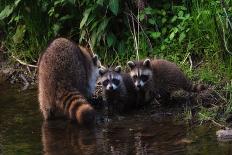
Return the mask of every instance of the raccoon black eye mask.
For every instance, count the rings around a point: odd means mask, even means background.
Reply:
[[[135,104],[136,96],[136,91],[132,80],[129,75],[130,74],[124,73],[122,73],[121,68],[121,66],[116,66],[118,67],[107,69],[102,69],[100,72],[100,80],[102,84],[103,90],[103,100],[109,104],[106,104],[110,106],[112,111],[123,112],[121,111],[126,111],[129,107],[132,108],[137,104]]]
[[[201,85],[194,85],[184,74],[177,65],[173,63],[166,60],[160,59],[156,59],[152,60],[148,59],[143,60],[145,61],[130,61],[127,63],[130,69],[130,75],[133,80],[135,86],[139,89],[143,89],[144,86],[146,90],[151,92],[164,91],[168,93],[181,89],[183,89],[190,92],[198,92],[205,89],[205,86]]]

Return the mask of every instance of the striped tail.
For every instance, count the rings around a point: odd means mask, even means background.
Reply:
[[[78,122],[78,124],[86,126],[90,126],[94,124],[95,122],[95,111],[94,109],[85,98],[79,91],[74,91],[76,92],[70,92],[66,93],[63,97],[63,102],[62,100],[64,112],[67,117],[72,120]]]
[[[188,91],[195,92],[199,92],[204,90],[208,88],[204,85],[202,84],[190,84],[187,90]]]

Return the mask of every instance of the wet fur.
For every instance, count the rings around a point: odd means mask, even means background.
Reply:
[[[55,117],[57,113],[64,115],[68,118],[76,121],[81,124],[88,124],[94,122],[95,112],[91,105],[86,101],[86,97],[90,97],[95,89],[95,82],[97,74],[97,66],[93,59],[93,55],[86,49],[77,45],[69,40],[64,38],[58,38],[51,42],[41,57],[39,63],[38,80],[39,96],[40,109],[43,114],[45,120],[51,119]],[[89,120],[85,120],[85,115],[89,115]]]

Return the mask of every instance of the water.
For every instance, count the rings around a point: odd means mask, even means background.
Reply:
[[[184,154],[191,155],[199,154],[208,155],[232,155],[232,143],[227,142],[227,143],[218,142],[215,136],[216,128],[210,125],[194,126],[186,125],[183,121],[174,119],[174,116],[166,116],[150,115],[145,112],[132,114],[122,117],[114,117],[109,123],[105,123],[99,121],[95,128],[89,130],[80,128],[76,125],[63,120],[52,121],[48,123],[43,121],[39,109],[37,99],[36,89],[21,91],[18,87],[4,84],[0,84],[0,154],[5,154],[34,155],[38,154],[55,155],[91,154],[100,155],[105,154],[124,155],[131,154],[144,155],[148,154],[155,155],[171,155],[175,154],[180,155]]]

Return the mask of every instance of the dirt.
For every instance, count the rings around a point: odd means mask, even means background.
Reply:
[[[226,104],[226,100],[222,97],[227,95],[225,94],[220,94],[215,90],[220,90],[223,88],[223,84],[216,86],[209,86],[209,88],[199,93],[188,93],[183,91],[179,91],[172,94],[171,98],[167,102],[165,99],[165,103],[161,101],[157,101],[156,99],[150,104],[141,108],[140,110],[146,110],[146,112],[148,108],[151,115],[155,115],[160,112],[166,115],[179,115],[180,111],[183,114],[186,108],[191,109],[191,113],[194,115],[201,107],[209,108],[217,106],[224,108]],[[8,82],[11,84],[19,84],[22,86],[21,89],[24,90],[28,89],[30,87],[37,87],[37,68],[30,67],[20,64],[16,62],[12,63],[10,61],[6,61],[5,56],[0,51],[0,83],[4,82]],[[91,103],[93,103],[96,108],[103,107],[102,91],[102,87],[98,82],[94,95],[92,100],[91,98]],[[227,118],[228,122],[232,122],[232,115]]]
[[[14,84],[18,83],[22,85],[23,86],[22,89],[24,90],[31,86],[35,86],[37,81],[36,79],[37,77],[37,69],[35,68],[26,66],[16,62],[13,60],[7,59],[7,57],[4,53],[0,51],[0,83],[5,82],[9,82],[10,84]]]

